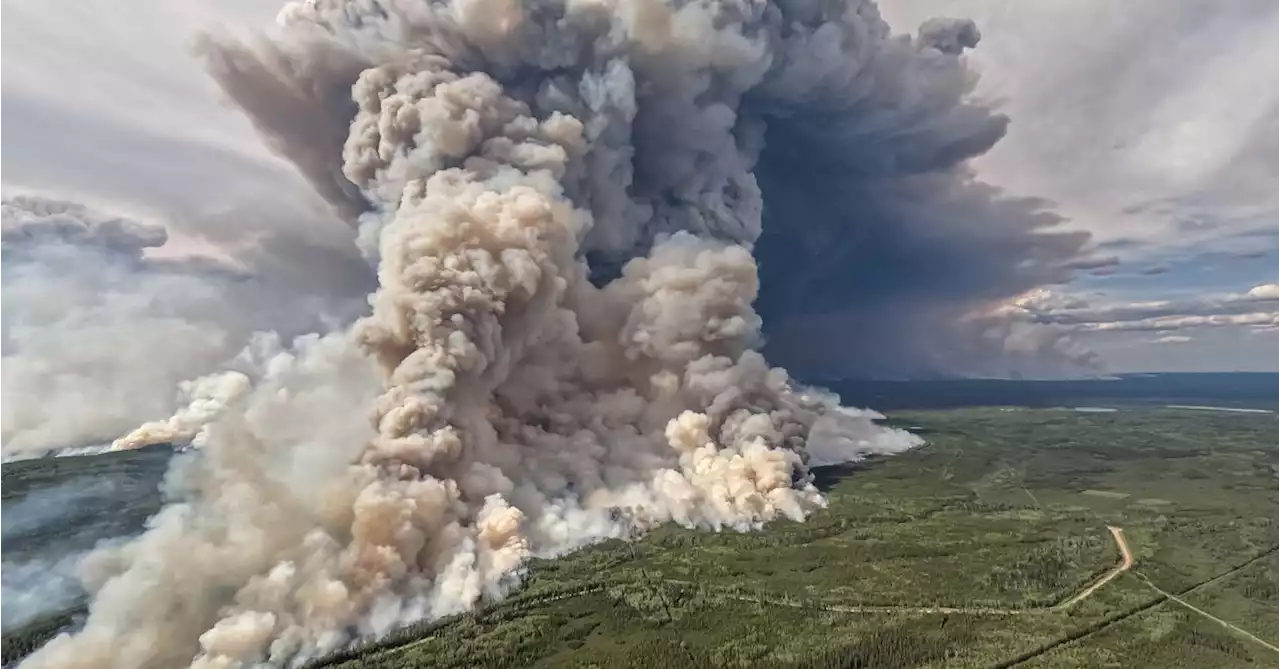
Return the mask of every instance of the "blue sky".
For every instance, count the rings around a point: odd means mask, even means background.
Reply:
[[[1192,299],[1246,293],[1253,287],[1277,282],[1277,7],[1274,0],[1035,0],[885,0],[880,11],[898,31],[912,32],[923,19],[937,15],[975,18],[984,37],[969,57],[982,76],[974,94],[996,103],[1013,119],[1007,138],[973,164],[978,176],[1015,194],[1045,197],[1077,228],[1090,231],[1107,266],[1081,272],[1075,282],[1049,290],[1097,306],[1166,300],[1174,308]],[[265,207],[322,216],[323,209],[286,165],[266,152],[244,119],[224,104],[187,49],[194,32],[219,24],[233,31],[269,24],[279,6],[275,0],[124,3],[99,0],[6,0],[3,26],[3,116],[9,131],[2,162],[4,191],[46,194],[119,210],[144,219],[198,220],[220,212]],[[1217,322],[1157,331],[1081,331],[1074,336],[1098,352],[1113,371],[1277,369],[1275,325]],[[186,231],[174,228],[169,253],[207,252],[252,230]],[[319,233],[335,244],[349,243],[349,231],[336,219]]]

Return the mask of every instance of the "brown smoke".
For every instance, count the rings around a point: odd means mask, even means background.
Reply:
[[[749,530],[780,517],[801,520],[825,503],[809,475],[810,445],[824,463],[899,451],[919,443],[912,435],[874,425],[874,414],[843,410],[826,394],[800,387],[759,353],[761,320],[752,308],[760,286],[749,244],[759,232],[760,198],[751,173],[753,139],[735,135],[733,104],[788,55],[772,51],[783,23],[776,5],[618,3],[548,5],[465,0],[454,4],[308,3],[285,11],[285,28],[309,39],[326,32],[368,66],[353,82],[354,113],[342,151],[342,173],[375,207],[361,217],[362,237],[379,267],[371,313],[348,330],[246,353],[247,375],[215,377],[189,387],[191,407],[120,442],[121,446],[153,440],[148,434],[191,435],[198,445],[169,476],[173,502],[135,543],[93,554],[82,567],[94,599],[83,630],[54,640],[23,663],[26,668],[229,667],[294,664],[407,622],[462,611],[517,585],[525,561],[673,521],[694,528]],[[632,156],[653,192],[630,199],[626,125],[654,136],[666,125],[673,137]],[[613,281],[592,284],[583,252],[592,248],[641,249]],[[249,76],[308,71],[277,65],[239,68]],[[647,94],[647,115],[626,111]]]

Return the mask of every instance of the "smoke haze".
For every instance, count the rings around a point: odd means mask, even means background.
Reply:
[[[256,260],[267,255],[258,249],[244,256],[248,269],[236,268],[206,258],[152,259],[144,254],[167,243],[165,228],[99,213],[78,204],[25,196],[5,199],[0,215],[3,221],[3,449],[6,457],[37,454],[49,450],[112,440],[150,418],[166,416],[178,406],[178,383],[221,368],[247,344],[252,333],[261,330],[300,334],[335,322],[350,321],[361,309],[360,301],[337,293],[298,287],[297,264],[285,256],[270,254],[271,262]],[[341,265],[325,260],[319,265],[329,272]],[[300,255],[314,259],[304,248]]]
[[[999,141],[1007,120],[966,98],[974,81],[961,56],[980,36],[972,22],[940,18],[923,25],[917,37],[893,36],[872,3],[475,1],[429,3],[313,1],[286,6],[273,33],[248,43],[208,36],[198,46],[213,75],[277,153],[289,160],[358,230],[360,249],[378,268],[367,311],[349,327],[290,328],[252,319],[248,328],[168,333],[197,351],[155,354],[83,380],[123,378],[143,367],[169,395],[117,449],[172,439],[193,440],[165,483],[169,504],[135,542],[96,551],[80,565],[83,586],[94,596],[83,630],[56,638],[22,664],[23,668],[293,665],[408,622],[464,611],[517,585],[525,562],[670,522],[713,530],[751,530],[777,518],[803,519],[825,505],[808,468],[912,448],[920,439],[876,424],[877,413],[851,410],[766,362],[762,347],[784,362],[820,345],[832,369],[947,368],[958,354],[999,365],[1006,351],[1076,364],[1080,352],[997,307],[1041,283],[1063,281],[1088,250],[1087,235],[1053,232],[1058,220],[1037,200],[1011,199],[976,181],[963,162]],[[124,271],[114,258],[99,270],[147,296],[162,294],[133,252]],[[240,314],[288,316],[266,307],[290,300],[256,289],[228,301]],[[236,324],[211,301],[182,323]],[[153,312],[135,308],[136,317],[106,328],[124,338]],[[71,347],[98,341],[61,322]],[[31,340],[17,340],[16,356],[38,351]],[[67,436],[38,435],[30,449]]]
[[[60,523],[73,523],[84,520],[96,511],[92,508],[121,492],[118,482],[108,479],[93,480],[77,478],[60,485],[30,492],[19,501],[5,505],[1,513],[3,520],[1,537],[6,541],[16,539],[45,527]]]
[[[78,566],[97,544],[113,542],[138,531],[148,509],[159,508],[155,499],[156,481],[154,476],[133,476],[127,471],[112,471],[105,468],[92,475],[76,476],[56,486],[15,491],[10,486],[24,487],[21,474],[10,478],[11,471],[6,471],[6,498],[3,505],[2,537],[4,544],[3,579],[3,627],[6,632],[46,615],[60,613],[82,603],[86,594],[79,578]]]
[[[76,568],[85,553],[72,553],[49,560],[35,559],[16,561],[5,561],[0,569],[3,590],[2,627],[5,632],[17,629],[42,616],[66,610],[82,598],[84,594],[76,573]]]

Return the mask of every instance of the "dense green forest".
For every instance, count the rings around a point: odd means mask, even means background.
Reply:
[[[907,454],[817,471],[831,506],[804,523],[777,522],[756,533],[711,533],[666,526],[633,543],[610,541],[563,558],[533,564],[523,586],[506,599],[465,615],[407,627],[389,637],[312,662],[312,667],[852,667],[897,668],[1110,667],[1193,668],[1275,666],[1277,661],[1277,425],[1275,416],[1137,408],[1102,414],[1047,409],[977,408],[895,413],[890,422],[915,429],[929,444]],[[7,662],[75,617],[73,613],[4,635]],[[1120,527],[1135,560],[1131,569],[1118,571],[1121,552],[1108,526]]]

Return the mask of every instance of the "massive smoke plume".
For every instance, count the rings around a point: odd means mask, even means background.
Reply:
[[[174,500],[136,542],[95,553],[81,569],[95,597],[83,630],[51,641],[24,667],[226,667],[293,664],[408,621],[460,612],[515,585],[526,561],[669,522],[711,529],[750,530],[776,518],[802,519],[826,503],[811,482],[809,465],[909,449],[918,439],[874,424],[875,413],[850,411],[765,363],[755,250],[763,259],[765,288],[805,313],[846,309],[893,319],[895,295],[908,302],[945,283],[955,298],[925,305],[950,319],[961,306],[987,307],[1038,282],[1063,279],[1084,238],[1045,232],[1056,220],[1033,201],[1003,200],[964,172],[963,161],[998,140],[1006,121],[963,99],[972,82],[959,56],[979,35],[968,21],[931,20],[916,39],[892,36],[870,3],[457,1],[420,3],[363,1],[292,4],[282,12],[280,33],[250,48],[222,38],[201,43],[214,74],[275,147],[344,212],[358,212],[362,248],[379,269],[370,313],[345,332],[255,342],[228,373],[187,385],[190,407],[132,436],[145,444],[148,432],[189,435],[198,443],[168,478]],[[905,262],[903,289],[858,262]]]
[[[484,70],[539,114],[563,112],[582,121],[588,147],[579,169],[562,180],[568,197],[591,211],[594,224],[581,243],[596,282],[612,278],[625,259],[645,252],[658,233],[682,230],[751,246],[760,264],[761,300],[771,360],[805,373],[884,376],[1062,374],[1092,370],[1095,358],[1045,333],[1036,336],[1044,345],[1030,351],[971,324],[998,318],[1006,303],[1029,290],[1065,281],[1087,260],[1088,234],[1054,231],[1061,220],[1042,199],[1006,196],[976,179],[965,163],[988,150],[1005,135],[1009,119],[969,96],[977,81],[960,54],[978,42],[979,30],[969,21],[937,19],[924,23],[915,39],[892,35],[871,1],[838,2],[584,3],[299,3],[280,15],[290,40],[247,47],[207,40],[212,72],[282,155],[294,160],[342,212],[369,211],[370,230],[408,177],[394,164],[362,198],[342,172],[351,151],[386,152],[406,144],[421,120],[408,113],[377,148],[348,144],[347,155],[314,149],[346,137],[357,108],[348,92],[359,68],[411,49],[445,56],[461,71]],[[504,17],[504,28],[487,25],[490,11]]]

